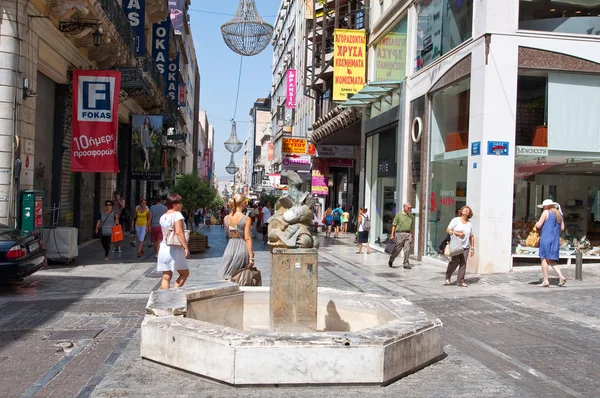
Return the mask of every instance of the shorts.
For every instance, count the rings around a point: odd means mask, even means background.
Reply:
[[[333,221],[333,225],[337,227],[341,226],[341,220],[337,219],[339,220],[335,220],[335,218]]]
[[[151,229],[151,237],[153,242],[157,242],[159,243],[163,240],[162,227],[160,226],[152,226]]]
[[[143,242],[145,240],[146,232],[146,226],[135,226],[136,233],[137,235],[137,239],[139,242]]]
[[[268,233],[268,223],[264,223],[262,229],[262,231],[263,235],[267,235]]]
[[[361,244],[368,243],[368,236],[369,232],[367,231],[360,231],[358,232],[357,243]]]

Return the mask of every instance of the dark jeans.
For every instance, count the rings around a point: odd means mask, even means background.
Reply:
[[[467,248],[462,253],[452,257],[448,265],[446,273],[446,279],[449,280],[458,266],[458,280],[457,278],[458,283],[463,283],[465,278],[467,262],[470,250],[471,249]]]
[[[105,253],[105,257],[107,257],[109,253],[111,244],[111,235],[106,236],[102,235],[101,236],[101,243],[104,249]]]

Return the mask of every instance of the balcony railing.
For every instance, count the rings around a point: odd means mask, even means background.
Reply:
[[[135,54],[136,50],[133,30],[123,10],[119,5],[116,0],[99,0],[99,2],[109,19],[115,28],[125,46],[130,50],[131,54]]]
[[[158,90],[162,93],[164,89],[164,80],[160,72],[157,67],[155,62],[148,52],[145,57],[138,57],[138,65],[140,65],[143,71],[149,74],[152,80],[155,84]]]

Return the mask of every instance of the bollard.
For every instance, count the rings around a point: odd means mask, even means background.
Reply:
[[[580,251],[576,251],[576,260],[575,275],[575,279],[580,281],[583,280],[582,273],[582,254]]]

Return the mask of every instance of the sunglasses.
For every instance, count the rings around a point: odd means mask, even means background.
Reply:
[[[106,203],[105,202],[105,206],[112,207],[113,205],[114,204]]]

